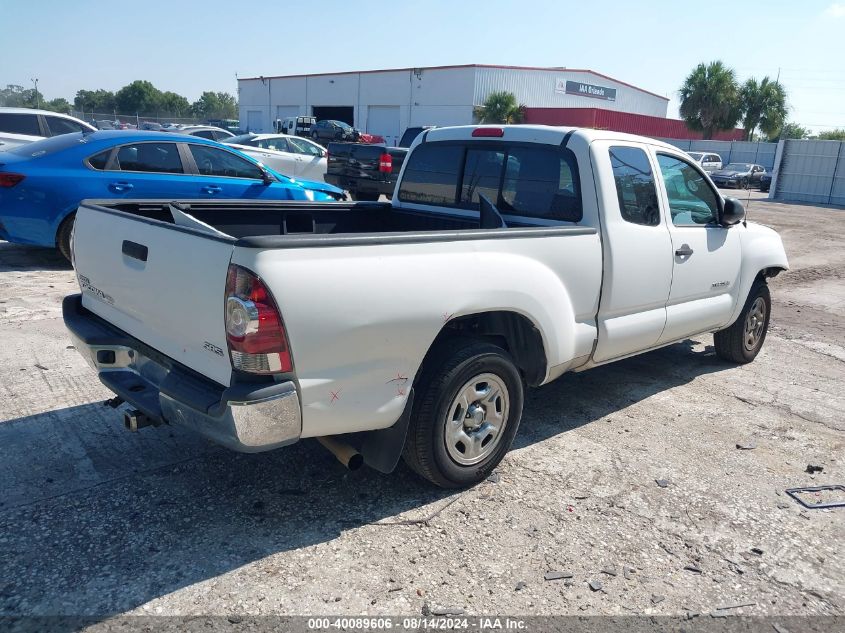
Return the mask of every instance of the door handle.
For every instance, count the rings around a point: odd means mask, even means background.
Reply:
[[[679,249],[675,250],[675,256],[685,258],[691,256],[694,252],[688,244],[683,244]]]
[[[124,240],[122,243],[122,253],[132,258],[137,259],[143,262],[146,262],[148,257],[148,247],[144,245],[128,240]]]
[[[117,192],[121,192],[128,191],[134,188],[133,184],[126,182],[112,182],[109,186],[113,191]]]
[[[210,185],[201,187],[202,192],[211,194],[218,193],[222,191],[222,188],[218,186],[213,185]]]

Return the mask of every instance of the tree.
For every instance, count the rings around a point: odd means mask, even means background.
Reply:
[[[79,90],[74,99],[74,107],[80,110],[101,113],[112,113],[116,108],[115,96],[113,92],[102,89],[92,91],[90,90]]]
[[[524,119],[524,113],[525,105],[518,104],[515,94],[505,91],[490,93],[485,100],[483,106],[476,107],[474,112],[480,123],[499,123],[503,124],[516,123],[521,123]]]
[[[787,113],[787,101],[785,89],[777,82],[765,77],[759,83],[754,77],[747,80],[740,91],[743,113],[743,124],[745,140],[753,140],[754,131],[759,127],[761,131],[770,137],[778,134],[786,119]]]
[[[67,114],[71,114],[71,104],[64,98],[59,97],[51,100],[43,104],[43,108],[49,110],[56,112],[59,112]]]
[[[776,142],[780,140],[791,139],[805,139],[810,135],[809,130],[794,122],[786,122],[776,135],[770,135],[766,138],[768,142]]]
[[[194,115],[199,118],[203,118],[234,119],[238,118],[238,106],[236,98],[231,94],[224,92],[217,92],[205,91],[197,101],[192,104],[191,109]]]
[[[144,80],[136,80],[121,88],[115,95],[116,107],[120,113],[126,114],[155,115],[161,108],[162,93],[148,81]]]
[[[742,111],[739,89],[733,70],[727,67],[720,61],[715,61],[708,64],[700,63],[688,76],[679,92],[681,102],[680,113],[690,129],[702,132],[704,139],[711,139],[717,131],[733,129],[741,117]]]
[[[39,105],[44,103],[43,95],[39,92],[38,93],[33,89],[26,89],[22,86],[13,84],[8,84],[5,89],[0,89],[0,106],[13,107],[20,107],[35,108]]]
[[[189,113],[191,106],[186,98],[176,93],[169,91],[162,93],[160,102],[161,110],[171,116],[179,117]]]
[[[835,129],[821,132],[815,137],[821,140],[834,140],[845,141],[845,129],[840,129]]]

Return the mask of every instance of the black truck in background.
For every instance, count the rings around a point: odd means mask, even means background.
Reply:
[[[397,147],[388,147],[380,145],[335,142],[329,143],[327,169],[324,181],[348,191],[354,200],[375,201],[383,194],[392,197],[396,182],[409,148],[418,135],[435,126],[419,126],[406,129]]]

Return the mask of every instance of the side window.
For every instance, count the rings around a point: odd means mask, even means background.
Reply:
[[[216,130],[212,132],[212,133],[214,140],[220,141],[231,137],[232,135],[226,133],[221,131],[216,131]]]
[[[312,156],[316,156],[318,157],[323,156],[323,151],[318,147],[308,142],[293,138],[286,139],[292,150],[296,153]]]
[[[46,116],[45,119],[49,128],[51,136],[55,136],[63,134],[82,132],[86,130],[82,126],[75,122],[70,120],[52,116]]]
[[[432,144],[419,145],[410,156],[400,185],[399,196],[400,201],[443,206],[455,206],[456,193],[460,170],[464,154],[464,147],[457,145]]]
[[[471,148],[467,150],[460,197],[459,202],[461,207],[479,209],[479,194],[483,193],[496,205],[504,158],[504,151]]]
[[[208,176],[217,176],[254,179],[263,180],[263,173],[258,166],[230,152],[218,148],[192,144],[189,147],[200,174]]]
[[[520,216],[576,222],[582,219],[582,205],[575,157],[567,150],[541,146],[514,146],[509,149],[501,193],[501,210]]]
[[[289,152],[288,142],[284,139],[280,138],[271,138],[269,139],[262,139],[258,141],[258,146],[263,149],[267,149],[284,152]]]
[[[620,213],[624,220],[631,223],[649,226],[656,226],[660,224],[660,215],[654,176],[646,153],[642,148],[615,146],[608,149],[613,171],[619,205]]]
[[[117,154],[117,160],[118,168],[123,171],[166,173],[184,173],[183,167],[176,143],[139,143],[120,147]]]
[[[38,136],[42,135],[38,122],[37,115],[31,114],[5,113],[0,113],[0,131],[8,133],[20,134]]]
[[[105,170],[110,155],[112,150],[108,149],[93,156],[88,159],[88,162],[91,167],[97,170]]]
[[[197,137],[204,138],[210,140],[215,140],[213,131],[209,130],[201,130],[192,134]]]
[[[710,187],[704,177],[694,168],[684,161],[676,157],[658,153],[658,161],[666,190],[673,224],[677,226],[699,226],[708,224],[718,221],[718,200],[717,195]]]

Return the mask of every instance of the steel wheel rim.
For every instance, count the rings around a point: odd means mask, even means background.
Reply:
[[[451,459],[461,466],[471,466],[479,463],[488,457],[495,449],[503,436],[509,413],[509,392],[503,380],[497,375],[490,373],[482,373],[469,380],[459,389],[446,414],[444,439],[447,451]]]
[[[751,307],[745,321],[744,336],[743,340],[746,351],[753,351],[758,345],[762,338],[763,333],[766,320],[766,303],[762,297],[757,297]]]

